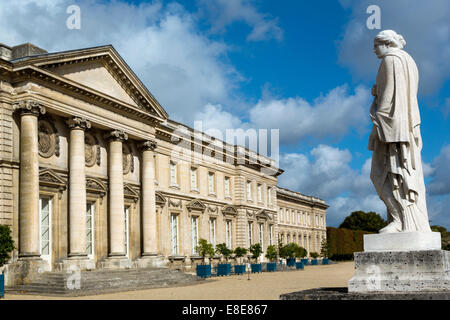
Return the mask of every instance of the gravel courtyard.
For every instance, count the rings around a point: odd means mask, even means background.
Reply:
[[[161,288],[104,294],[92,296],[74,297],[67,298],[26,295],[18,295],[6,294],[5,298],[8,300],[13,300],[56,299],[77,299],[100,300],[106,299],[121,300],[131,299],[136,300],[210,300],[218,299],[219,300],[278,300],[280,294],[320,287],[346,287],[349,279],[353,276],[354,270],[354,263],[353,262],[343,262],[330,265],[306,266],[304,270],[289,271],[269,273],[265,272],[260,274],[250,274],[250,281],[247,275],[235,275],[227,277],[216,277],[208,279],[204,282],[195,285],[179,287]]]

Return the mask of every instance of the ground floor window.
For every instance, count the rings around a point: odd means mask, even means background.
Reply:
[[[215,218],[211,218],[209,221],[210,233],[210,242],[213,246],[215,249],[216,241],[216,220]]]
[[[253,236],[252,238],[253,232],[253,225],[250,221],[248,224],[248,239],[249,245],[250,247],[253,243]]]
[[[231,222],[232,221],[228,220],[226,222],[226,242],[227,248],[231,249],[231,235],[232,237],[231,228]]]
[[[261,248],[264,248],[263,241],[263,226],[264,226],[261,222],[259,225],[259,242],[261,246]]]
[[[273,225],[269,225],[269,245],[273,245]]]
[[[196,247],[198,244],[198,217],[192,217],[191,219],[192,245],[192,254],[198,254]]]
[[[130,207],[128,206],[126,206],[124,210],[124,250],[127,257],[129,254],[129,211]]]

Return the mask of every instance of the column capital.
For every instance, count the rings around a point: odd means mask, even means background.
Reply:
[[[70,129],[79,129],[84,131],[90,128],[91,128],[91,123],[90,121],[83,118],[81,117],[75,116],[70,119],[66,120],[66,123]]]
[[[144,141],[138,144],[138,146],[141,150],[146,151],[154,151],[154,148],[155,150],[157,146],[157,142],[153,140],[146,140],[148,141]]]
[[[46,112],[46,108],[41,104],[35,101],[31,100],[23,100],[25,101],[21,101],[14,105],[14,111],[18,112],[21,115],[33,115],[38,116],[41,114],[45,114]]]
[[[107,133],[106,133],[104,137],[108,140],[116,141],[120,141],[122,142],[128,140],[128,135],[124,132],[121,130],[114,130]]]

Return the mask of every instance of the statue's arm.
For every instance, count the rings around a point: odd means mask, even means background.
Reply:
[[[395,57],[391,56],[384,57],[379,72],[383,73],[381,77],[382,81],[376,84],[377,88],[377,114],[384,116],[389,116],[392,109],[394,97],[395,84],[394,75],[394,61]]]

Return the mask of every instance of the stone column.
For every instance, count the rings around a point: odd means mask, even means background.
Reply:
[[[157,145],[155,141],[149,140],[139,144],[142,151],[142,173],[141,178],[142,198],[142,235],[143,243],[142,256],[151,256],[157,254],[157,225],[156,216],[155,193],[154,181],[155,173],[153,161],[153,151]]]
[[[127,140],[128,138],[127,134],[119,130],[115,130],[108,133],[106,137],[109,139],[109,164],[108,168],[109,184],[109,226],[110,248],[110,257],[122,257],[126,255],[125,250],[125,240],[124,201],[124,190],[123,167],[123,157],[122,142]]]
[[[70,129],[69,154],[69,257],[87,257],[86,246],[86,186],[85,163],[85,130],[92,126],[89,121],[79,117],[74,117],[66,122]]]
[[[21,125],[20,132],[20,167],[19,190],[19,256],[24,258],[29,257],[40,257],[39,212],[39,166],[38,133],[38,118],[39,114],[44,114],[46,111],[45,107],[34,101],[24,101],[14,106],[16,110],[20,115],[20,121]]]

